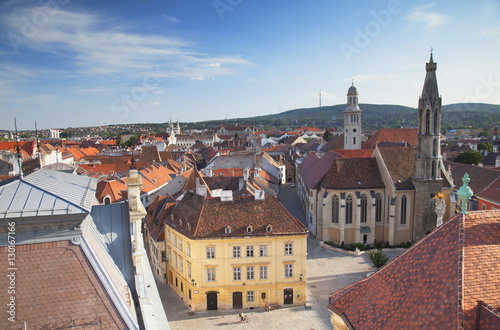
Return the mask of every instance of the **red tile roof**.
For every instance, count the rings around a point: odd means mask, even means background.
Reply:
[[[167,224],[191,238],[207,238],[244,236],[295,235],[307,235],[307,230],[302,223],[291,215],[275,196],[266,195],[264,200],[256,200],[252,197],[233,197],[233,201],[221,201],[220,198],[204,197],[188,192],[175,208],[172,214],[173,218],[169,218],[165,220]],[[253,230],[251,234],[247,233],[247,225],[253,225]],[[231,233],[226,235],[225,230],[228,225],[231,229]],[[272,229],[271,233],[265,230],[268,224]]]
[[[378,131],[365,142],[363,144],[363,148],[370,149],[374,149],[377,144],[384,141],[389,142],[407,142],[411,146],[416,146],[418,142],[417,133],[417,128],[402,128],[398,129],[394,128],[383,128]]]
[[[325,188],[334,189],[357,189],[380,188],[384,188],[384,185],[377,162],[375,158],[335,158],[322,181],[321,186]]]
[[[444,329],[457,328],[474,329],[476,324],[477,308],[481,309],[480,329],[500,329],[500,262],[500,211],[472,212],[464,216],[458,214],[373,275],[366,279],[359,281],[332,294],[329,300],[329,309],[342,316],[356,329],[404,329],[427,328]],[[484,301],[493,311],[478,306],[478,301]]]
[[[335,149],[331,151],[333,151],[337,153],[342,155],[343,157],[350,158],[368,158],[372,157],[373,153],[373,149],[352,149],[354,150],[346,149]]]
[[[319,187],[325,175],[328,171],[333,163],[334,159],[342,157],[342,156],[334,152],[328,151],[321,159],[311,154],[308,155],[299,166],[300,173],[304,180],[308,188],[313,189]]]
[[[126,325],[119,315],[117,310],[80,247],[65,241],[57,242],[21,245],[16,246],[16,273],[15,284],[16,312],[16,324],[8,321],[4,303],[2,310],[4,315],[0,319],[0,329],[21,329],[25,321],[29,329],[56,329],[76,327],[99,329],[125,329]],[[0,287],[5,288],[0,295],[3,301],[8,302],[7,288],[9,284],[9,277],[0,275]],[[0,247],[0,255],[3,260],[7,260],[7,247]]]

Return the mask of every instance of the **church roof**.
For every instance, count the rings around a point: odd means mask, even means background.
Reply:
[[[352,85],[348,90],[347,96],[348,95],[359,95],[356,87],[352,84]]]
[[[433,56],[431,54],[429,63],[426,63],[426,69],[427,73],[424,82],[422,93],[422,98],[429,98],[434,99],[439,97],[438,87],[436,75],[437,64],[433,60]]]
[[[363,144],[363,148],[368,149],[374,149],[376,145],[382,142],[406,142],[410,146],[416,146],[418,143],[418,139],[417,134],[418,132],[416,128],[384,128],[379,130],[373,135],[365,142]]]

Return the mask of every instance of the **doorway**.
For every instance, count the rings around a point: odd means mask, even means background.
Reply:
[[[208,292],[207,295],[207,310],[216,310],[218,309],[217,292]]]
[[[293,289],[289,288],[288,289],[284,289],[284,304],[293,304]]]
[[[243,308],[242,297],[242,292],[233,292],[233,309],[241,309]]]

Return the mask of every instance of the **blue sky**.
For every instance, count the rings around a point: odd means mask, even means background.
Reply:
[[[359,90],[361,103],[396,104],[416,107],[425,75],[425,63],[433,46],[434,59],[438,64],[438,81],[444,104],[467,102],[500,103],[500,0],[444,1],[392,0],[388,1],[272,0],[139,0],[132,1],[62,0],[3,1],[0,5],[0,128],[12,130],[14,115],[20,129],[33,129],[35,119],[41,129],[125,123],[166,122],[170,118],[184,122],[243,117],[277,113],[296,108],[317,106],[320,89],[323,105],[343,104],[352,80]]]

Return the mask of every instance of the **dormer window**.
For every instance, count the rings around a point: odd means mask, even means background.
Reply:
[[[230,234],[231,232],[231,227],[230,226],[226,226],[225,231],[226,234]]]
[[[273,229],[272,225],[268,224],[266,227],[266,232],[270,233],[270,231],[271,233]]]
[[[252,233],[253,229],[253,226],[252,225],[248,225],[246,228],[246,232],[248,233]]]

